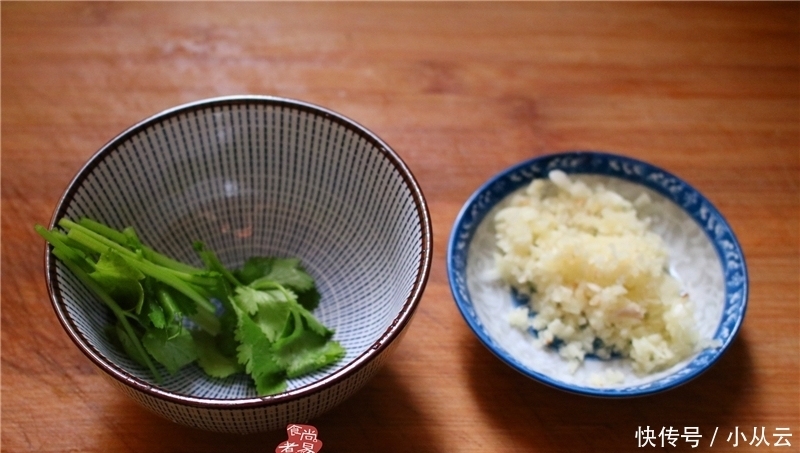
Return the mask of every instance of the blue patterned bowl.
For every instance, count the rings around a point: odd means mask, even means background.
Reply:
[[[718,360],[732,342],[740,327],[746,311],[748,291],[748,278],[743,252],[731,228],[717,209],[695,189],[677,177],[650,164],[626,157],[598,152],[569,152],[533,158],[507,169],[489,180],[470,197],[459,214],[452,230],[447,251],[448,276],[452,294],[459,310],[480,341],[502,361],[528,377],[553,387],[574,393],[602,397],[626,397],[647,395],[673,388],[696,377]],[[508,314],[523,302],[493,272],[496,246],[492,218],[511,194],[525,187],[535,178],[544,178],[554,169],[562,170],[572,178],[592,184],[601,183],[631,200],[645,191],[653,201],[647,216],[652,220],[652,229],[664,239],[670,255],[670,271],[694,300],[697,323],[701,339],[717,346],[707,348],[664,371],[642,376],[627,370],[623,359],[587,358],[576,372],[553,348],[540,348],[531,344],[530,337],[536,333],[509,328]],[[623,373],[624,382],[598,386],[596,378],[610,370]]]
[[[283,429],[290,423],[301,423],[327,411],[357,391],[388,358],[419,303],[429,273],[432,247],[431,225],[427,205],[419,185],[399,156],[373,133],[337,113],[305,103],[276,97],[240,96],[206,100],[170,109],[132,126],[100,149],[76,175],[58,204],[49,227],[63,217],[74,219],[87,216],[116,228],[135,226],[144,243],[174,258],[201,266],[191,244],[198,239],[217,252],[225,266],[239,267],[251,255],[298,257],[316,281],[323,298],[314,315],[336,332],[334,337],[347,349],[345,358],[323,370],[289,381],[287,392],[259,398],[246,375],[221,380],[209,378],[197,366],[189,366],[157,386],[150,374],[113,346],[103,332],[112,315],[47,250],[46,279],[55,312],[71,339],[114,385],[149,409],[179,423],[212,431],[244,433]]]

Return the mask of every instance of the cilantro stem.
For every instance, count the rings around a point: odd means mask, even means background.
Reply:
[[[277,289],[283,293],[287,300],[296,300],[297,296],[292,293],[279,283],[276,282],[268,277],[261,277],[251,282],[248,286],[254,289],[260,290],[269,289]]]
[[[174,268],[160,264],[156,262],[152,262],[144,251],[140,255],[122,244],[91,229],[76,223],[63,217],[59,222],[59,225],[66,229],[69,237],[85,246],[89,247],[97,253],[101,253],[110,248],[118,252],[124,257],[136,260],[140,262],[145,262],[141,258],[151,261],[152,265],[160,267],[159,274],[168,273],[184,281],[200,285],[213,285],[217,282],[213,276],[203,275],[206,271],[200,269],[192,268],[196,273],[190,273],[178,270]],[[152,253],[160,256],[160,262],[176,262],[165,256],[153,251]],[[120,237],[125,237],[123,233],[116,232],[115,230],[105,227],[113,236],[115,231]]]
[[[119,256],[129,264],[143,273],[160,281],[172,287],[185,295],[195,302],[198,307],[213,314],[216,310],[212,303],[193,288],[191,284],[177,275],[173,271],[141,259],[133,252],[95,233],[81,227],[68,220],[64,226],[70,228],[67,236],[99,253],[103,253],[110,248],[119,252]],[[206,327],[212,329],[209,333],[215,334],[219,327],[217,321],[216,326],[212,323],[207,323]]]
[[[69,252],[65,252],[64,247],[54,247],[53,254],[60,259],[65,266],[83,283],[99,297],[111,310],[117,318],[133,343],[134,346],[144,360],[147,366],[153,374],[157,382],[162,382],[163,378],[154,365],[135,332],[125,316],[125,313],[107,292],[99,285],[78,265],[69,258]]]
[[[204,270],[189,265],[173,259],[156,251],[150,247],[142,245],[141,248],[143,256],[154,263],[177,272],[188,274],[195,274],[204,272]]]
[[[134,243],[141,251],[143,256],[154,263],[176,271],[190,274],[204,272],[201,269],[171,258],[141,243],[135,229],[129,227],[122,231],[114,229],[92,219],[84,217],[79,220],[76,224],[107,238],[120,245],[122,245]]]
[[[218,272],[234,286],[239,286],[242,284],[238,280],[221,262],[214,252],[205,248],[205,245],[201,242],[198,241],[194,243],[194,250],[200,255],[201,259],[210,270]]]
[[[123,349],[134,361],[149,369],[157,383],[163,380],[155,365],[162,364],[170,373],[195,360],[209,376],[220,377],[242,370],[251,375],[259,394],[271,394],[285,390],[287,377],[295,377],[338,360],[345,354],[341,344],[330,339],[334,332],[323,325],[311,313],[320,297],[313,280],[295,258],[251,257],[241,270],[231,271],[223,265],[216,254],[199,241],[192,244],[204,266],[200,268],[177,261],[142,244],[133,226],[118,230],[88,218],[81,218],[77,223],[63,217],[52,231],[36,224],[35,230],[51,244],[53,254],[111,310],[118,321],[114,328]],[[136,310],[123,310],[135,296]]]
[[[192,321],[209,334],[215,336],[219,334],[220,330],[220,324],[219,320],[213,312],[209,312],[205,310],[198,310],[196,313],[186,316]]]
[[[35,231],[38,233],[53,246],[54,250],[58,248],[61,260],[67,259],[76,265],[81,267],[81,269],[90,272],[94,270],[94,266],[85,256],[81,251],[72,248],[66,245],[63,239],[65,239],[64,235],[49,231],[41,225],[38,224],[34,226]]]
[[[166,319],[170,323],[175,322],[176,319],[181,313],[174,301],[172,297],[167,290],[159,285],[155,292],[157,300],[162,308]]]
[[[125,234],[105,225],[85,217],[79,220],[77,224],[89,230],[97,233],[119,244],[125,244],[129,238]]]
[[[168,290],[160,285],[156,290],[156,298],[159,304],[162,308],[166,319],[168,323],[180,322],[179,318],[182,314],[172,296]],[[216,336],[219,332],[221,327],[219,319],[216,316],[214,311],[202,310],[198,310],[196,313],[186,316],[192,321],[212,336]]]

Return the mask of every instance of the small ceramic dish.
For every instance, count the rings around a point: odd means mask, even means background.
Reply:
[[[462,315],[479,340],[502,361],[523,374],[544,384],[574,393],[602,397],[626,397],[647,395],[673,388],[696,377],[715,363],[728,348],[739,330],[746,311],[748,292],[748,275],[742,250],[732,230],[720,212],[699,192],[676,176],[645,162],[614,154],[580,151],[541,156],[518,164],[491,178],[470,197],[460,212],[452,229],[447,252],[448,275],[452,294]],[[555,169],[564,171],[571,179],[583,181],[592,186],[599,183],[632,201],[644,191],[652,201],[640,216],[650,217],[652,230],[663,238],[669,253],[669,270],[694,302],[696,322],[702,342],[715,345],[703,349],[666,370],[644,375],[634,373],[623,358],[601,359],[589,356],[576,370],[551,347],[537,347],[530,343],[535,333],[509,327],[508,315],[524,302],[494,272],[496,247],[493,217],[509,200],[511,195],[527,187],[533,179],[544,178]],[[596,378],[609,370],[623,373],[624,381],[598,386]]]
[[[396,152],[366,128],[333,111],[296,100],[262,96],[236,96],[204,100],[172,108],[130,127],[99,150],[72,180],[55,209],[49,228],[55,227],[60,219],[88,217],[117,229],[133,226],[147,245],[181,262],[202,266],[192,244],[201,240],[228,268],[238,268],[251,256],[297,257],[316,282],[322,299],[313,314],[335,332],[334,337],[347,351],[343,359],[320,370],[288,381],[286,392],[259,397],[250,377],[242,373],[223,379],[210,378],[194,363],[158,383],[148,369],[135,363],[104,333],[112,318],[110,311],[47,249],[45,256],[46,279],[54,310],[69,337],[113,385],[149,409],[173,421],[205,430],[242,433],[284,429],[288,423],[303,423],[336,406],[366,383],[389,357],[420,302],[431,264],[432,232],[426,201],[416,180]]]

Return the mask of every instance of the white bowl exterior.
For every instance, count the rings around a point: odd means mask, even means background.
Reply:
[[[420,190],[404,163],[386,144],[357,124],[323,108],[284,99],[248,96],[205,101],[166,111],[129,129],[100,150],[76,177],[55,212],[51,226],[64,216],[73,219],[87,216],[117,228],[134,226],[145,243],[176,259],[201,265],[191,245],[198,239],[217,252],[224,264],[237,267],[252,255],[298,257],[316,281],[323,298],[314,315],[336,332],[334,338],[346,348],[346,357],[334,365],[288,382],[289,395],[311,385],[331,386],[340,395],[369,375],[374,363],[362,364],[381,355],[408,322],[422,292],[429,271],[431,238],[428,211]],[[222,381],[208,377],[195,365],[167,378],[159,387],[177,398],[165,403],[164,395],[152,396],[151,386],[156,386],[150,373],[112,346],[102,331],[112,318],[107,309],[56,260],[48,255],[48,281],[56,312],[73,339],[94,362],[121,382],[120,387],[158,412],[170,412],[183,405],[182,397],[193,398],[196,413],[199,399],[237,400],[246,405],[260,401],[247,376],[240,375]],[[314,400],[321,408],[333,400],[317,396],[298,399],[293,395],[286,404]],[[235,431],[250,431],[250,425],[222,424]]]

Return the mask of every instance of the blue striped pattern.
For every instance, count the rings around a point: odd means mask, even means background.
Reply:
[[[348,351],[344,360],[324,370],[289,382],[291,391],[324,379],[341,379],[345,369],[378,354],[372,347],[395,339],[415,308],[428,275],[431,240],[430,222],[424,198],[408,168],[386,144],[357,124],[322,108],[282,99],[252,96],[216,99],[171,110],[136,125],[113,140],[92,158],[71,184],[52,218],[89,216],[117,228],[133,225],[146,244],[178,260],[201,265],[191,245],[197,239],[216,251],[225,265],[240,266],[250,255],[297,256],[315,278],[323,297],[315,314],[336,332],[335,337]],[[131,381],[138,390],[154,383],[148,373],[110,345],[103,332],[111,316],[54,258],[47,259],[51,291],[65,327],[77,335],[77,342],[101,367]],[[163,389],[180,397],[244,400],[256,396],[245,376],[221,381],[208,378],[196,367],[191,367],[166,380]]]

